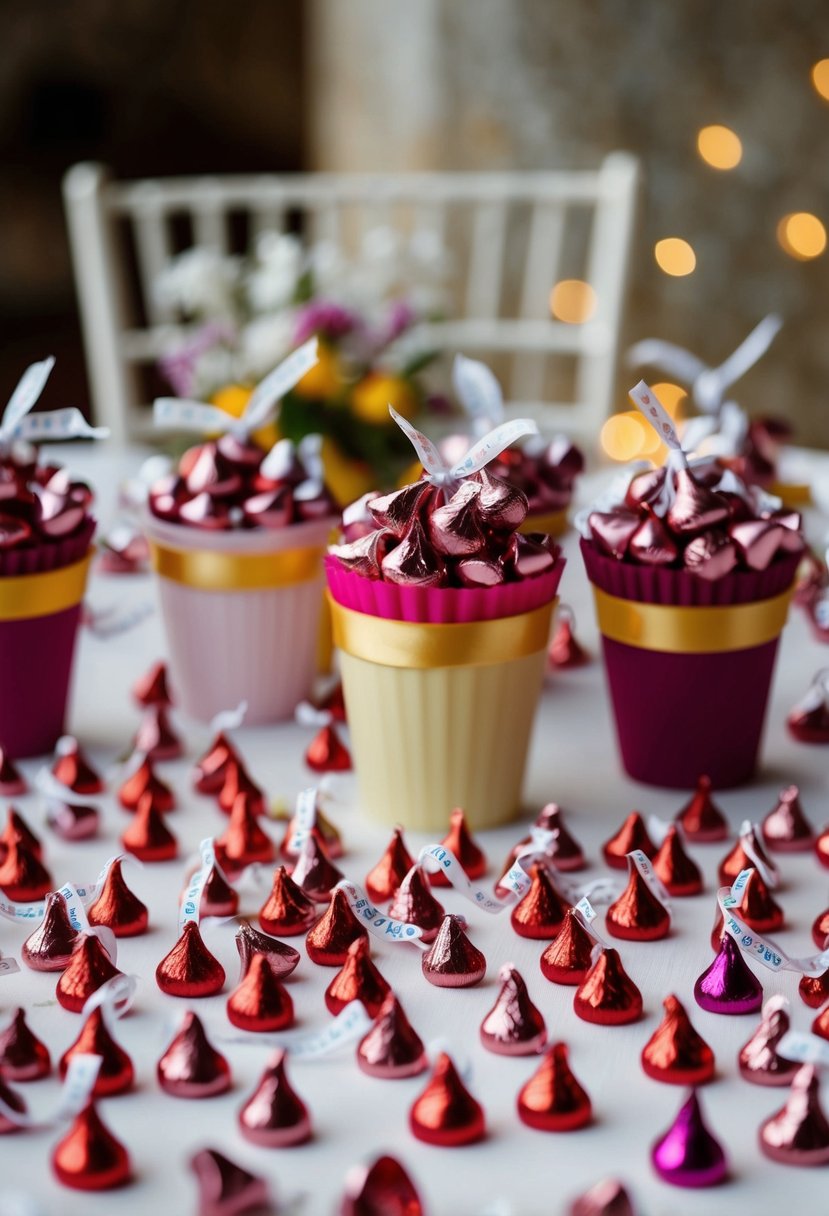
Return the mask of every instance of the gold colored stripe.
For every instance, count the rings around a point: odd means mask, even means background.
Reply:
[[[518,530],[525,534],[534,532],[547,534],[555,537],[562,535],[568,528],[568,513],[566,509],[562,509],[543,514],[530,514]]]
[[[307,581],[319,573],[324,547],[316,547],[293,549],[275,553],[247,554],[205,550],[183,550],[149,539],[153,569],[162,577],[187,586],[209,591],[236,591],[273,588]]]
[[[0,620],[6,621],[52,615],[79,604],[83,598],[92,549],[80,561],[53,571],[0,578]]]

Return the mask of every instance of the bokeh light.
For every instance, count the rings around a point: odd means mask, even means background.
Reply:
[[[661,239],[655,243],[654,250],[655,260],[662,271],[669,275],[679,277],[687,275],[693,272],[696,266],[696,255],[691,245],[684,239],[673,237]]]
[[[710,125],[700,129],[697,136],[697,146],[700,157],[710,166],[718,170],[731,170],[741,162],[743,152],[741,140],[730,128],[720,125]]]
[[[813,65],[811,72],[811,77],[813,85],[818,94],[826,100],[829,100],[829,59],[821,59]]]
[[[784,251],[797,260],[806,261],[817,257],[824,252],[827,242],[827,236],[825,226],[817,216],[807,212],[797,212],[783,216],[777,225],[777,238]]]
[[[603,425],[600,435],[600,441],[603,449],[611,459],[625,463],[635,459],[641,454],[643,446],[646,440],[645,431],[651,429],[639,413],[631,411],[610,416]]]
[[[585,322],[595,313],[596,303],[596,294],[591,285],[579,279],[566,279],[555,284],[550,294],[550,310],[553,317],[563,322],[571,324],[580,324]]]

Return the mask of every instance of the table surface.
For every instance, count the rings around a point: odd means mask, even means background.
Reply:
[[[485,982],[472,990],[439,991],[422,979],[417,952],[407,946],[379,945],[374,955],[425,1042],[442,1041],[469,1072],[471,1089],[486,1108],[487,1141],[461,1150],[442,1150],[414,1141],[407,1128],[407,1113],[425,1078],[381,1082],[359,1072],[350,1047],[320,1062],[294,1061],[290,1077],[312,1112],[316,1134],[309,1146],[270,1151],[248,1144],[237,1131],[236,1114],[270,1054],[260,1040],[225,1047],[235,1078],[231,1094],[199,1103],[168,1098],[155,1085],[155,1064],[188,1004],[163,995],[154,984],[154,968],[176,939],[178,900],[186,861],[204,835],[221,832],[225,820],[213,803],[190,790],[188,768],[208,740],[209,728],[177,720],[187,744],[187,759],[160,766],[181,801],[170,822],[181,842],[182,861],[127,870],[129,882],[151,910],[151,932],[119,944],[119,967],[140,977],[135,1008],[118,1024],[118,1037],[137,1065],[137,1092],[100,1102],[103,1117],[131,1151],[136,1177],[129,1189],[93,1197],[60,1189],[44,1163],[60,1132],[45,1129],[4,1139],[2,1213],[12,1213],[12,1193],[30,1195],[35,1213],[130,1213],[195,1211],[195,1186],[186,1164],[193,1151],[210,1145],[271,1180],[277,1196],[308,1216],[332,1214],[349,1166],[387,1150],[408,1167],[432,1216],[550,1216],[566,1211],[567,1200],[604,1176],[624,1178],[642,1214],[692,1216],[728,1205],[734,1212],[778,1213],[790,1202],[794,1185],[803,1210],[817,1210],[827,1184],[824,1171],[795,1171],[763,1158],[756,1144],[758,1123],[782,1104],[784,1092],[750,1086],[737,1076],[736,1055],[757,1019],[718,1017],[697,1009],[692,983],[710,961],[716,869],[725,845],[691,848],[706,877],[705,894],[675,903],[671,937],[662,943],[622,943],[622,961],[644,994],[645,1018],[636,1025],[607,1029],[580,1022],[572,1010],[573,990],[546,983],[537,964],[543,945],[516,937],[505,916],[485,917],[452,891],[445,895],[447,909],[467,912],[474,940],[489,961]],[[548,679],[536,723],[526,782],[526,820],[548,801],[561,803],[591,862],[586,881],[598,876],[598,847],[633,808],[670,818],[684,801],[684,794],[636,785],[620,771],[600,662]],[[675,1190],[658,1181],[649,1167],[650,1143],[671,1123],[685,1090],[646,1079],[638,1063],[642,1047],[660,1020],[662,999],[675,991],[717,1056],[717,1080],[703,1091],[704,1110],[731,1157],[731,1181],[721,1194]],[[570,1044],[572,1067],[592,1098],[596,1123],[577,1134],[549,1135],[525,1128],[517,1118],[514,1099],[538,1061],[495,1056],[481,1048],[477,1027],[496,997],[498,968],[508,960],[518,966],[547,1022],[549,1038]],[[807,812],[820,827],[829,819],[827,748],[798,745],[785,732],[784,717],[829,653],[810,637],[800,611],[785,630],[768,721],[762,769],[752,786],[718,798],[734,829],[745,816],[758,820],[774,805],[779,788],[796,781]],[[85,632],[79,646],[71,724],[93,758],[113,776],[138,722],[129,687],[164,650],[157,614],[127,634],[106,641]],[[238,731],[238,742],[256,780],[289,804],[310,779],[302,758],[311,733],[295,724]],[[46,842],[46,858],[57,882],[90,880],[117,847],[127,816],[116,806],[111,779],[99,839],[69,846],[49,833],[37,795],[15,801]],[[25,1005],[31,1025],[57,1059],[78,1033],[81,1020],[54,1003],[55,976],[23,970],[2,980],[2,1009]],[[812,953],[809,925],[829,901],[829,877],[808,854],[781,859],[788,926],[778,938],[792,955]],[[359,882],[384,849],[390,830],[361,820],[352,776],[338,778],[331,811],[349,850],[341,866]],[[97,483],[103,529],[114,520],[117,481],[139,463],[138,453],[76,448],[59,455]],[[302,1028],[323,1027],[330,1020],[321,997],[334,972],[312,965],[304,955],[290,986]],[[573,534],[561,593],[576,613],[579,639],[597,655],[597,634]],[[141,603],[154,595],[149,577],[94,577],[89,598],[94,607]],[[807,1030],[812,1015],[796,995],[797,975],[760,972],[767,996],[782,990],[792,999],[794,1026]],[[205,936],[232,978],[238,973],[232,931],[207,921]],[[495,872],[524,823],[479,835]],[[48,1108],[58,1088],[54,1078],[20,1087],[35,1114]],[[211,1028],[228,1029],[224,1009],[226,994],[193,1004]],[[1,952],[17,956],[24,931],[0,921]],[[254,918],[268,885],[242,889],[242,913]],[[829,498],[827,459],[799,461],[823,478],[820,493]],[[826,516],[814,511],[807,522],[814,542],[826,532]],[[428,838],[412,834],[412,851]]]

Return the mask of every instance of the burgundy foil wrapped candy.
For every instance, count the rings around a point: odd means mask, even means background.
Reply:
[[[761,826],[764,843],[772,850],[778,852],[809,852],[814,845],[816,835],[803,810],[800,800],[798,786],[792,785],[781,791],[777,805],[763,819]]]
[[[232,1085],[230,1067],[225,1057],[210,1044],[201,1021],[194,1012],[188,1011],[184,1016],[180,1027],[158,1062],[156,1070],[159,1086],[171,1096],[188,1099],[213,1097],[229,1090]]]
[[[487,1050],[504,1055],[523,1055],[536,1054],[543,1048],[547,1038],[544,1018],[529,996],[525,982],[517,970],[511,964],[505,964],[499,972],[500,990],[494,1004],[481,1023],[479,1032],[482,1044]]]
[[[829,668],[825,668],[817,673],[807,693],[793,708],[787,717],[787,726],[793,737],[801,742],[813,744],[829,743]]]
[[[196,1178],[199,1194],[197,1216],[241,1216],[245,1213],[264,1212],[269,1211],[269,1189],[265,1180],[250,1172],[229,1159],[215,1149],[206,1148],[194,1154],[190,1161],[190,1167]]]
[[[738,1053],[738,1065],[741,1076],[751,1083],[766,1086],[788,1086],[800,1065],[784,1058],[777,1052],[777,1047],[790,1028],[790,1019],[788,1011],[788,1002],[783,996],[777,995],[768,1000],[763,1007],[760,1024]]]
[[[40,1079],[49,1075],[51,1071],[51,1060],[48,1048],[31,1030],[26,1021],[24,1008],[18,1007],[13,1014],[11,1022],[0,1034],[0,1075],[5,1081],[24,1082]]]
[[[767,1157],[784,1164],[800,1166],[817,1166],[829,1163],[829,1122],[820,1103],[818,1073],[813,1065],[805,1064],[795,1073],[786,1103],[779,1111],[763,1122],[759,1130],[760,1148]]]
[[[279,979],[284,979],[293,973],[300,961],[299,951],[269,935],[258,931],[243,919],[234,938],[240,959],[242,977],[246,973],[255,954],[262,954],[266,957],[275,976]]]
[[[373,1025],[360,1041],[357,1050],[357,1062],[362,1071],[372,1076],[384,1079],[397,1079],[415,1076],[426,1070],[428,1063],[423,1043],[409,1021],[394,993],[390,991],[385,997]]]
[[[239,1125],[243,1137],[253,1143],[268,1148],[293,1147],[307,1142],[312,1137],[312,1124],[306,1105],[294,1090],[287,1078],[285,1068],[286,1053],[279,1048],[273,1055],[270,1063],[263,1072],[253,1093],[239,1111]]]

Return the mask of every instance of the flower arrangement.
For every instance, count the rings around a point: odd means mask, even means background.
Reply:
[[[434,404],[420,375],[438,352],[424,348],[417,336],[417,322],[438,318],[444,311],[449,262],[439,241],[426,231],[416,231],[407,240],[388,228],[367,231],[357,256],[349,260],[336,245],[322,241],[306,249],[296,236],[271,232],[261,234],[250,257],[231,256],[196,246],[175,257],[154,285],[158,299],[182,322],[160,362],[160,369],[178,396],[202,398],[234,416],[240,416],[256,384],[292,350],[316,335],[319,342],[319,361],[283,399],[277,422],[259,437],[267,447],[282,436],[296,443],[310,433],[322,434],[326,482],[343,505],[372,488],[394,486],[411,462],[406,440],[389,419],[388,403],[409,420]]]

